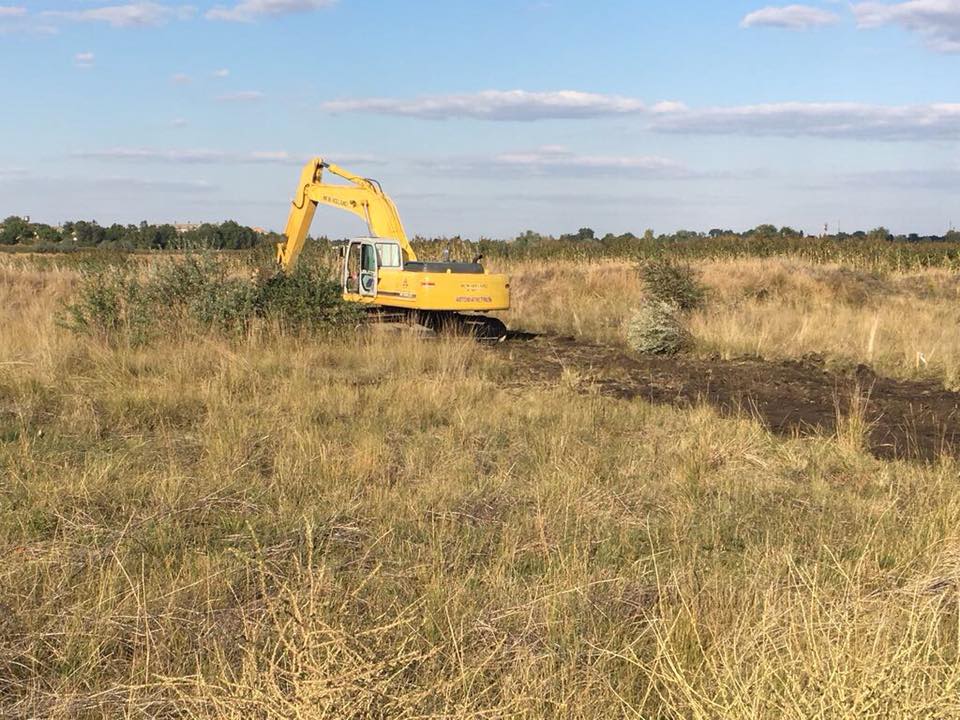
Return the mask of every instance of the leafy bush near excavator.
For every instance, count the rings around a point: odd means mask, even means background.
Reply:
[[[75,295],[65,308],[65,324],[76,332],[115,337],[122,336],[136,344],[145,342],[177,325],[230,334],[244,333],[257,321],[272,322],[291,332],[329,330],[357,322],[361,310],[343,301],[337,284],[325,269],[303,263],[292,274],[258,274],[237,276],[226,262],[210,256],[189,256],[181,260],[160,263],[143,272],[129,266],[114,266],[83,273]]]
[[[691,266],[668,259],[657,259],[648,262],[641,266],[640,270],[645,290],[648,296],[653,299],[674,304],[684,311],[692,311],[702,308],[706,301],[706,289],[702,284],[696,271]]]
[[[687,326],[686,314],[702,308],[706,302],[707,293],[696,271],[688,265],[662,258],[647,262],[638,269],[643,282],[645,298],[626,325],[626,342],[636,352],[648,354],[671,355],[690,350],[694,345],[694,339]]]

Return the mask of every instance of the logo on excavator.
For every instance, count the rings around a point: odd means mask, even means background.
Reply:
[[[322,202],[347,208],[356,206],[356,201],[350,200],[341,200],[341,199],[324,195],[322,198]]]

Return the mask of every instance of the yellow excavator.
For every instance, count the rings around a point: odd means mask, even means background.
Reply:
[[[507,331],[502,321],[481,313],[510,309],[509,278],[504,275],[487,273],[477,256],[472,262],[425,262],[419,260],[405,233],[396,206],[377,181],[355,175],[318,157],[308,162],[303,169],[292,203],[285,231],[286,241],[277,245],[277,261],[282,271],[290,271],[295,265],[304,246],[317,205],[321,203],[351,212],[366,222],[369,236],[350,239],[341,250],[342,261],[340,279],[344,300],[364,304],[382,320],[410,320],[433,329],[460,329],[483,339],[500,340],[506,337]],[[322,181],[324,170],[345,180],[348,184],[335,184]]]

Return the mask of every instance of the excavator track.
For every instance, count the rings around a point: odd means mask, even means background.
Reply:
[[[487,316],[465,314],[446,311],[416,311],[399,308],[375,307],[368,309],[367,322],[376,324],[385,323],[409,323],[422,326],[438,334],[447,334],[468,335],[481,342],[502,342],[508,338],[507,326],[499,319]]]
[[[454,313],[458,320],[470,335],[483,342],[502,342],[506,340],[508,336],[508,331],[506,326],[503,322],[496,318],[485,316],[468,316]]]

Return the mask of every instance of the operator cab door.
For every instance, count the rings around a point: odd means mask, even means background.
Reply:
[[[364,296],[375,297],[377,292],[378,268],[377,250],[373,242],[364,241],[360,243],[360,262],[359,285],[359,295]]]
[[[344,292],[352,294],[358,294],[362,296],[375,297],[377,288],[378,262],[376,248],[372,242],[360,240],[354,240],[349,243],[344,256],[342,281]]]

